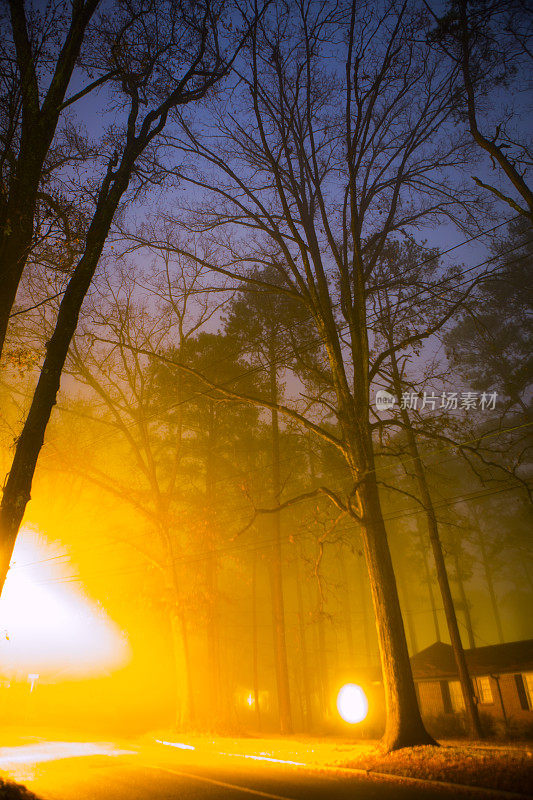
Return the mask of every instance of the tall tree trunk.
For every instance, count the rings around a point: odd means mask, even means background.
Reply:
[[[305,715],[305,728],[307,732],[311,731],[313,726],[312,694],[309,668],[306,623],[302,591],[300,572],[297,555],[296,558],[296,584],[298,615],[299,642],[300,648],[300,659]]]
[[[160,540],[165,556],[165,573],[171,598],[170,615],[175,675],[175,724],[178,729],[183,729],[194,720],[194,704],[192,688],[192,678],[187,625],[185,617],[181,612],[181,596],[177,557],[175,549],[175,541],[169,524],[168,517],[160,507],[157,517],[157,526]]]
[[[441,636],[440,625],[433,587],[433,582],[430,570],[426,547],[422,529],[417,523],[417,527],[419,535],[420,547],[420,552],[422,557],[424,569],[424,577],[428,590],[435,632],[436,641],[441,642]]]
[[[482,558],[487,586],[491,603],[498,636],[498,641],[503,644],[504,638],[503,627],[494,585],[493,573],[488,556],[483,532],[478,524],[477,529],[477,536]]]
[[[16,210],[15,214],[8,212],[6,226],[13,224],[12,220],[15,216],[15,230],[11,231],[9,235],[4,237],[5,241],[0,244],[0,280],[1,284],[0,299],[0,358],[2,354],[11,313],[24,268],[30,249],[33,233],[33,223],[35,211],[35,200],[30,208],[31,194],[37,195],[36,192],[29,192],[29,198],[26,213],[19,213],[18,209],[19,203],[14,203]]]
[[[499,642],[504,643],[504,636],[502,623],[495,589],[493,572],[487,550],[484,531],[483,531],[478,517],[475,511],[473,513],[475,520],[475,527],[485,575],[485,579],[490,599]]]
[[[207,561],[207,586],[209,597],[208,622],[207,627],[208,661],[210,696],[210,708],[209,712],[211,727],[215,729],[220,725],[222,713],[221,704],[222,699],[220,667],[220,652],[218,632],[217,585],[217,565],[215,555],[210,551]]]
[[[187,625],[186,620],[182,614],[173,613],[171,617],[172,640],[175,671],[176,697],[175,725],[180,730],[187,730],[195,718],[194,700],[191,682],[191,664]]]
[[[273,516],[273,526],[274,542],[272,550],[271,576],[273,624],[274,630],[274,649],[279,712],[280,730],[282,734],[291,734],[293,729],[291,709],[286,639],[284,601],[283,590],[281,531],[280,512],[275,512]],[[274,504],[279,504],[281,491],[280,466],[279,418],[277,410],[273,410],[271,415],[272,425],[272,489]],[[273,356],[270,360],[270,391],[273,402],[278,403],[276,364]]]
[[[55,403],[68,350],[77,326],[80,311],[93,277],[115,214],[122,197],[127,188],[137,160],[146,148],[163,130],[171,109],[189,101],[188,85],[197,74],[192,66],[169,94],[139,122],[139,96],[132,93],[123,150],[115,150],[99,189],[93,216],[85,238],[85,249],[69,281],[61,302],[54,331],[47,345],[47,351],[24,427],[19,437],[11,469],[5,485],[0,510],[0,593],[3,587],[17,535],[30,495],[36,464],[52,409]],[[54,92],[48,94],[41,110],[59,114],[62,102],[83,38],[85,28],[96,7],[96,0],[89,0],[84,4],[75,3],[70,31],[61,52],[65,57],[61,70],[55,70],[49,90],[55,85]],[[195,84],[194,95],[196,99],[202,97],[219,78],[217,71],[209,75],[202,73],[205,79],[200,87]],[[12,20],[24,14],[23,3],[19,1],[11,3]],[[33,76],[33,102],[39,103],[38,82]],[[34,74],[32,53],[29,52],[25,64]],[[0,265],[0,281],[4,273],[12,264]],[[29,44],[21,33],[20,41],[27,51]],[[19,43],[15,42],[18,52]]]
[[[383,518],[373,464],[367,471],[367,478],[358,489],[363,515],[362,535],[376,622],[385,693],[386,715],[386,726],[382,743],[385,750],[390,751],[417,744],[435,744],[433,738],[427,733],[421,717],[414,684],[392,562]]]
[[[257,730],[262,731],[260,702],[259,689],[259,671],[258,648],[258,634],[257,611],[257,553],[254,549],[253,557],[252,576],[252,658],[253,678],[254,706]]]
[[[400,407],[400,412],[420,496],[425,512],[430,540],[449,633],[455,661],[458,671],[464,700],[472,735],[478,738],[482,735],[481,725],[471,679],[465,657],[452,596],[434,507],[426,477],[425,467],[422,461],[407,409]],[[402,385],[395,352],[390,356],[395,392],[401,397]]]
[[[493,135],[484,136],[478,126],[477,106],[474,74],[476,70],[472,63],[471,57],[472,49],[472,38],[475,34],[471,33],[468,12],[468,0],[462,0],[457,4],[458,18],[458,37],[461,49],[460,62],[465,90],[468,125],[472,136],[477,145],[489,154],[493,167],[497,163],[526,204],[527,208],[521,206],[493,186],[480,183],[479,178],[474,180],[505,201],[514,210],[528,217],[533,223],[533,193],[526,182],[523,171],[519,168],[515,160],[503,149],[507,144],[498,145],[497,140],[499,136],[499,125]]]
[[[463,576],[463,571],[460,558],[459,549],[460,545],[456,542],[455,544],[453,558],[454,562],[455,574],[460,600],[460,604],[465,618],[465,624],[470,648],[475,648],[476,644],[470,609],[465,590]]]
[[[371,627],[369,620],[369,615],[366,580],[367,576],[362,562],[358,560],[358,577],[359,595],[363,632],[363,636],[365,648],[365,658],[366,666],[370,666],[372,662]],[[362,552],[360,556],[362,560]]]
[[[413,615],[408,600],[408,595],[405,578],[403,558],[404,554],[399,554],[395,546],[393,553],[393,559],[397,564],[395,571],[397,581],[398,593],[403,616],[406,621],[408,640],[410,644],[410,648],[412,653],[418,652],[418,647],[416,627],[413,619]]]
[[[0,594],[3,588],[17,535],[30,497],[31,487],[39,453],[43,444],[46,429],[59,389],[62,372],[72,338],[76,329],[81,308],[98,263],[111,222],[121,197],[127,187],[134,157],[129,153],[123,157],[121,165],[115,174],[111,163],[101,187],[96,210],[87,234],[85,251],[70,279],[59,308],[55,329],[47,345],[47,351],[30,407],[21,433],[18,438],[12,465],[4,488],[0,510]]]
[[[317,661],[320,684],[320,691],[322,712],[325,718],[329,718],[331,714],[330,681],[329,683],[329,660],[326,641],[325,622],[325,617],[323,605],[323,600],[317,584],[317,634],[318,648]]]
[[[418,645],[416,629],[411,608],[408,606],[407,593],[402,579],[398,583],[398,588],[401,606],[402,606],[404,610],[403,614],[407,619],[407,630],[411,648],[411,652],[414,653],[418,652]]]
[[[100,0],[89,0],[73,7],[71,22],[64,42],[58,57],[46,95],[41,105],[35,59],[28,31],[24,3],[10,2],[10,14],[18,68],[21,78],[20,96],[21,106],[20,146],[4,215],[0,223],[0,358],[2,353],[10,315],[20,281],[30,250],[33,234],[35,212],[44,163],[55,134],[62,106],[89,22]]]
[[[176,726],[181,729],[191,725],[195,721],[196,717],[192,680],[192,669],[186,616],[180,611],[182,598],[175,542],[168,520],[164,513],[159,513],[158,525],[160,538],[166,557],[166,572],[172,596],[172,606],[170,612],[173,638],[172,639],[175,663],[176,693]]]
[[[346,566],[346,560],[342,551],[339,551],[339,560],[343,590],[342,594],[344,610],[344,623],[348,648],[348,652],[350,667],[355,666],[355,653],[353,635],[353,614],[351,600],[351,595]]]
[[[216,728],[220,725],[222,708],[220,648],[219,643],[218,574],[218,569],[214,538],[208,530],[206,546],[209,552],[206,565],[206,572],[207,588],[209,600],[207,627],[208,661],[210,692],[210,715],[212,727]],[[215,410],[213,401],[209,399],[209,418],[206,460],[206,507],[208,519],[213,519],[216,506],[215,485],[215,457],[216,427]]]
[[[352,474],[357,509],[376,623],[385,695],[386,722],[382,745],[387,752],[404,747],[436,743],[425,729],[420,712],[411,667],[396,583],[379,494],[370,413],[368,321],[366,317],[367,294],[361,252],[356,248],[353,255],[352,273],[354,281],[353,296],[344,286],[346,308],[350,310],[350,341],[353,369],[353,395],[344,367],[344,361],[324,271],[320,265],[320,278],[321,308],[325,310],[322,334],[326,344],[336,392],[342,438],[346,445],[345,452]],[[350,193],[352,234],[352,242],[359,242],[359,235],[355,228],[359,214],[355,200],[355,185],[351,183]],[[315,266],[321,262],[319,256],[314,254]]]

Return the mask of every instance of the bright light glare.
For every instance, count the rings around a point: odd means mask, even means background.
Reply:
[[[305,762],[299,762],[274,758],[263,755],[259,755],[236,753],[238,754],[232,753],[219,752],[219,754],[224,756],[245,758],[260,761],[301,766],[305,766]]]
[[[365,719],[368,713],[368,700],[362,688],[358,685],[350,683],[343,686],[338,694],[337,701],[337,708],[340,715],[346,722],[353,724],[360,722]]]
[[[55,681],[60,673],[61,679],[106,673],[124,664],[130,656],[129,646],[120,631],[94,603],[85,597],[77,584],[66,582],[49,550],[35,533],[23,529],[17,542],[13,559],[14,567],[9,571],[0,601],[1,636],[0,641],[0,670],[6,675],[24,680],[30,672],[39,674],[39,680]]]
[[[6,747],[0,748],[0,766],[2,770],[9,771],[12,765],[19,763],[30,763],[34,764],[54,760],[77,757],[98,755],[115,756],[132,754],[136,751],[122,750],[111,744],[105,743],[73,742],[44,742],[40,744],[24,745],[10,748]]]
[[[174,742],[170,742],[163,740],[157,740],[156,738],[156,742],[165,745],[175,747],[180,749],[189,750],[195,750],[194,746],[183,743]]]

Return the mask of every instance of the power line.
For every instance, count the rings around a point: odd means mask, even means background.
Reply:
[[[222,390],[246,378],[263,371],[274,365],[281,365],[285,366],[285,358],[294,352],[291,348],[282,359],[279,358],[270,360],[265,363],[249,369],[230,379],[218,385]],[[156,410],[151,414],[147,414],[143,419],[148,420],[155,419],[184,404],[188,403],[196,397],[206,396],[213,392],[217,391],[217,387],[209,387],[207,389],[195,392],[184,399],[170,404],[166,408]],[[460,275],[465,275],[495,260],[503,257],[523,246],[523,242],[502,253],[491,257],[468,269],[461,272]],[[396,307],[401,304],[407,303],[425,293],[434,289],[441,289],[444,284],[456,279],[457,275],[452,275],[435,286],[422,290],[417,294],[403,299]],[[319,337],[303,345],[299,348],[299,352],[311,349],[317,345],[326,343],[323,338]],[[235,355],[244,355],[248,350],[242,349],[211,363],[206,369],[211,368],[222,363],[229,358]],[[120,429],[116,429],[92,441],[92,446],[96,442],[105,440],[116,433],[120,433]],[[338,333],[350,327],[348,322],[336,329]],[[367,323],[371,322],[380,316],[377,314],[367,316]],[[123,428],[132,429],[136,424],[135,420],[128,424],[124,424]],[[525,254],[509,263],[513,263],[529,256]],[[455,290],[469,281],[464,281],[454,286]],[[126,344],[126,349],[139,352],[139,348],[129,347]],[[168,367],[172,367],[171,359],[165,359]],[[432,302],[434,298],[430,297],[421,303]],[[154,358],[158,359],[158,353],[148,354]],[[46,453],[40,460],[47,458]],[[411,268],[416,268],[420,265],[415,265]],[[496,228],[505,223],[500,223]],[[260,398],[258,398],[258,404],[260,404]],[[177,365],[175,369],[180,369]],[[117,345],[121,344],[117,341]]]
[[[526,422],[519,425],[506,428],[502,428],[470,439],[459,442],[444,442],[440,445],[431,449],[430,453],[439,453],[449,448],[461,448],[501,434],[514,432],[532,426],[533,422]],[[381,475],[395,469],[399,466],[404,466],[415,461],[417,457],[401,458],[399,456],[389,455],[394,462],[386,466],[376,466],[373,470],[368,470],[363,474],[368,475],[375,472]],[[345,463],[336,467],[332,467],[328,469],[328,473],[348,473],[349,468]],[[219,478],[214,484],[233,484],[239,478],[233,477]],[[439,464],[444,463],[457,457],[456,455],[444,460],[437,457],[429,461],[424,459],[425,466],[432,465],[437,459]],[[229,512],[223,519],[227,519],[233,522],[246,520],[242,516],[236,519],[233,513]],[[263,473],[272,467],[271,463],[255,468],[254,473]],[[287,458],[280,460],[280,463],[285,463],[292,460],[289,455]],[[520,488],[516,483],[516,489]]]
[[[516,215],[510,219],[498,224],[475,235],[451,247],[444,251],[437,253],[425,260],[409,267],[405,270],[404,275],[415,269],[420,269],[423,265],[452,252],[461,247],[476,240],[489,233],[491,233],[505,225],[509,224],[521,215]],[[184,400],[172,404],[162,411],[161,409],[148,416],[144,419],[150,419],[155,418],[185,403],[190,402],[194,397],[206,395],[212,391],[216,391],[216,389],[211,388],[193,394]],[[227,382],[231,384],[239,381],[244,378],[261,371],[275,364],[284,364],[284,361],[277,360],[273,360],[266,365],[261,365],[257,367],[250,369]],[[498,254],[460,273],[463,275],[467,274],[496,259],[502,258],[526,243],[522,243],[508,250]],[[244,355],[247,351],[246,349],[240,349],[240,351],[236,351],[227,355],[221,359],[211,363],[207,368],[208,369],[223,362],[229,358],[240,355]],[[440,288],[446,283],[457,276],[453,275],[436,285]],[[323,338],[319,338],[309,343],[311,347],[324,342]],[[403,299],[402,303],[406,303],[419,296],[419,294]],[[337,329],[338,333],[344,329],[349,328],[349,322]],[[110,437],[115,431],[108,433],[107,436],[100,437],[99,441]],[[123,426],[129,429],[135,426],[135,421],[127,425]],[[311,321],[313,317],[310,317],[298,324]],[[422,291],[421,293],[427,292],[436,287],[431,287]],[[333,305],[332,308],[338,308],[341,304],[340,302]],[[367,323],[372,321],[372,315],[366,318]],[[288,333],[291,329],[282,327]],[[377,319],[379,315],[375,314],[373,320]],[[301,350],[309,348],[307,347],[302,347]],[[43,456],[39,459],[42,463]],[[227,385],[223,383],[221,387]],[[46,462],[46,453],[44,457]],[[464,284],[457,284],[459,286]]]
[[[456,443],[445,442],[439,447],[433,448],[430,452],[438,454],[449,447],[457,448],[502,434],[516,431],[531,426],[533,422],[527,422],[520,425],[494,431],[472,439]],[[104,543],[97,548],[94,544],[88,548],[83,548],[77,553],[91,552],[102,547],[116,546],[120,544],[127,546],[132,542],[146,538],[146,534],[144,533],[119,542]],[[62,554],[22,564],[13,564],[12,569],[20,569],[63,558],[70,558],[69,554]],[[241,523],[249,520],[249,515],[236,517],[234,508],[221,517],[217,515],[217,523],[228,521]],[[415,461],[415,456],[408,459],[403,459],[385,467],[378,467],[366,472],[377,472],[381,474],[399,466]],[[455,455],[443,460],[436,455],[431,461],[424,460],[425,467],[438,461],[439,465],[458,457]],[[327,472],[346,472],[348,468],[345,464],[330,468]],[[272,465],[267,465],[260,470],[263,471]],[[424,510],[421,506],[417,513],[421,513]],[[224,482],[231,482],[232,478],[227,478]],[[518,484],[514,483],[514,488],[519,489]],[[384,520],[393,518],[384,516]]]
[[[519,244],[514,247],[504,252],[505,253],[494,256],[472,267],[467,270],[462,272],[463,275],[474,270],[478,269],[485,264],[497,258],[500,258],[506,255],[520,247],[524,246],[521,244]],[[205,392],[200,392],[190,397],[183,400],[178,403],[172,404],[166,410],[166,411],[170,410],[175,407],[189,401],[195,396],[205,394],[210,391],[214,390],[210,389]],[[494,228],[477,235],[476,237],[471,237],[473,239],[467,240],[459,245],[457,245],[444,252],[448,252],[451,250],[455,249],[460,246],[479,237],[480,236],[493,230],[500,227],[502,225],[508,223],[501,223],[498,226],[494,226]],[[248,371],[242,375],[235,378],[230,382],[235,382],[241,379],[241,377],[248,375],[254,372],[265,369],[264,365],[260,366]],[[442,285],[456,276],[450,276],[449,278],[439,284],[438,283],[438,288],[442,288]],[[158,410],[151,416],[158,416],[162,413],[166,413],[164,411]],[[437,254],[426,260],[428,261],[439,257],[443,254]],[[313,346],[318,343],[324,341],[321,339],[309,343]],[[214,483],[225,482],[232,479],[219,479]],[[408,297],[401,302],[409,302],[414,298]],[[416,265],[414,265],[409,269],[416,269],[420,267],[420,263]],[[132,424],[125,427],[131,427],[136,423],[132,423]],[[435,287],[430,287],[432,288],[423,291],[429,291]],[[267,467],[263,467],[260,471],[262,471]],[[277,362],[275,361],[271,363],[280,363],[279,361]],[[374,315],[374,318],[377,318],[378,315]],[[370,321],[373,317],[368,317]],[[213,363],[222,363],[220,361]],[[455,445],[452,446],[459,446],[459,444]],[[525,257],[524,255],[519,258]],[[430,301],[433,298],[429,298]],[[342,469],[346,469],[343,466]],[[426,263],[425,261],[421,264]],[[101,437],[101,439],[106,437]],[[465,442],[461,444],[466,444]],[[461,284],[457,284],[460,286]],[[477,439],[473,441],[477,441]],[[112,432],[115,433],[115,431]]]
[[[276,541],[275,537],[253,544],[236,544],[229,547],[207,550],[174,558],[171,563],[176,563],[182,565],[189,565],[237,552],[252,552],[272,547]],[[117,576],[124,576],[146,571],[146,564],[122,571],[113,569],[102,572],[90,574],[84,576],[76,575],[62,577],[36,582],[40,585],[54,583],[64,583],[81,581],[110,574]],[[434,504],[434,508],[438,509],[452,506],[460,502],[465,502],[517,489],[514,483],[513,485],[456,496],[445,501]],[[405,510],[400,513],[392,513],[383,517],[385,522],[415,516],[424,512],[424,507],[420,506]],[[336,534],[353,532],[357,524],[355,520],[350,526],[336,527]],[[308,530],[304,532],[292,534],[293,540],[302,539],[309,536]],[[163,568],[168,568],[170,564],[165,564]]]

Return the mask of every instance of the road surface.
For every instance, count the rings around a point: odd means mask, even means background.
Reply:
[[[65,742],[37,740],[15,747],[0,747],[0,769],[5,776],[22,783],[44,800],[198,800],[214,800],[221,797],[230,800],[348,800],[394,800],[434,798],[454,798],[491,797],[487,792],[481,795],[444,786],[440,787],[411,782],[404,784],[396,780],[361,774],[348,775],[346,770],[340,771],[311,769],[295,763],[253,758],[233,753],[200,753],[159,744],[145,743]],[[493,798],[502,797],[497,793],[492,793]]]

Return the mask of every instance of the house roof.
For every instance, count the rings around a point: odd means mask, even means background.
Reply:
[[[533,671],[533,639],[487,646],[469,649],[465,649],[465,653],[467,664],[472,675],[481,675]],[[458,673],[451,645],[441,642],[436,642],[411,657],[411,662],[414,678],[418,680],[457,677]]]

